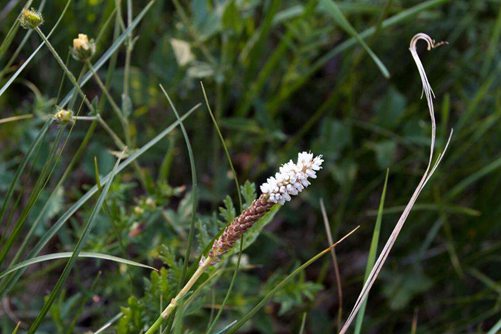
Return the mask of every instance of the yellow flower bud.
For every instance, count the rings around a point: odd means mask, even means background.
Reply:
[[[73,47],[71,50],[72,56],[77,60],[84,61],[88,60],[95,54],[96,48],[94,40],[92,39],[89,40],[88,36],[85,34],[78,34],[78,38],[73,39]]]
[[[71,111],[63,109],[62,109],[55,113],[54,116],[55,120],[60,123],[68,123],[73,122],[73,114]]]
[[[134,213],[137,215],[142,215],[144,213],[144,209],[139,206],[135,206],[134,209]]]
[[[33,29],[37,27],[43,23],[44,21],[43,17],[42,17],[41,13],[32,8],[31,9],[23,8],[23,9],[19,18],[20,25],[25,29]]]
[[[156,203],[154,199],[150,197],[148,197],[147,199],[146,197],[145,203],[148,207],[153,208],[157,207],[156,206]]]

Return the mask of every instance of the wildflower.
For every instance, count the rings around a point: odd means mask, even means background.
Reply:
[[[144,228],[144,224],[138,222],[134,222],[129,231],[128,236],[131,238],[137,237],[138,236],[143,232]]]
[[[92,39],[89,40],[88,36],[85,34],[78,34],[78,38],[73,39],[73,47],[71,50],[72,56],[77,60],[82,61],[86,61],[90,59],[95,54],[96,48],[94,40]]]
[[[144,213],[144,209],[143,208],[139,206],[135,206],[134,209],[134,213],[137,215],[142,215]]]
[[[320,170],[323,160],[321,155],[314,157],[312,153],[303,152],[298,155],[297,163],[290,161],[282,165],[274,177],[270,177],[261,187],[262,194],[227,227],[219,238],[215,241],[209,254],[212,264],[217,263],[221,256],[230,250],[246,231],[250,228],[276,204],[282,205],[310,185],[308,178],[316,178],[316,172]],[[202,258],[201,263],[206,260]]]
[[[44,21],[42,14],[38,11],[32,8],[31,9],[23,8],[23,9],[19,18],[20,25],[25,29],[33,29],[41,25]]]
[[[291,160],[287,163],[281,166],[278,173],[273,177],[268,178],[266,183],[261,186],[261,191],[269,197],[269,201],[282,205],[291,200],[291,197],[296,195],[310,185],[308,178],[316,178],[316,172],[321,169],[321,165],[323,160],[321,155],[314,157],[312,153],[303,152],[299,153],[297,163],[295,163]]]
[[[54,118],[57,122],[62,123],[64,124],[73,122],[73,115],[72,111],[63,109],[61,109],[56,113],[54,114]]]
[[[291,195],[296,195],[310,184],[307,178],[316,178],[316,172],[321,169],[322,160],[322,156],[318,156],[314,157],[312,153],[303,152],[298,154],[298,159],[296,163],[290,161],[280,167],[280,171],[273,177],[269,178],[267,182],[261,186],[262,194],[246,209],[227,226],[221,235],[214,243],[207,257],[202,257],[196,270],[185,285],[170,302],[152,326],[148,329],[146,333],[152,333],[158,329],[163,320],[169,317],[180,301],[186,295],[201,276],[209,267],[220,261],[222,255],[229,251],[248,229],[250,228],[274,206],[278,204],[282,205],[287,201],[291,199]]]
[[[156,207],[156,203],[154,199],[150,197],[147,197],[145,201],[145,205],[151,208],[155,208]]]

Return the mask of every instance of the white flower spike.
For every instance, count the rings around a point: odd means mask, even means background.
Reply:
[[[316,156],[314,157],[312,153],[304,152],[298,154],[298,158],[296,164],[291,160],[280,167],[279,172],[276,173],[274,177],[268,178],[266,183],[262,184],[260,188],[262,193],[268,196],[269,201],[275,203],[282,205],[291,200],[291,196],[294,196],[310,185],[308,178],[316,178],[316,172],[320,170],[323,162],[322,155]]]

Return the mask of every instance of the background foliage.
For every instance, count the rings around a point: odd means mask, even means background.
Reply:
[[[234,285],[213,333],[245,315],[278,281],[328,245],[319,202],[324,199],[334,240],[359,224],[361,229],[336,249],[344,298],[339,299],[332,261],[327,255],[289,282],[241,331],[268,333],[330,333],[339,328],[339,319],[345,319],[361,287],[386,169],[390,169],[380,244],[386,239],[417,183],[427,160],[430,127],[417,71],[408,51],[409,39],[419,31],[449,43],[431,52],[420,51],[436,96],[439,148],[443,148],[450,128],[455,128],[450,150],[416,205],[370,297],[363,325],[363,333],[484,333],[496,326],[501,310],[500,234],[501,141],[500,56],[501,10],[500,1],[395,0],[353,1],[312,0],[303,2],[271,0],[157,1],[150,8],[147,1],[73,0],[49,40],[76,78],[85,66],[69,57],[69,48],[79,32],[96,39],[98,51],[92,62],[107,54],[112,57],[97,72],[127,121],[125,130],[100,85],[92,77],[82,89],[110,128],[135,152],[177,120],[158,85],[162,83],[181,115],[199,103],[203,104],[184,120],[191,143],[198,177],[198,205],[194,244],[189,263],[194,263],[213,237],[240,211],[232,174],[206,106],[199,81],[203,83],[241,184],[250,179],[258,185],[301,149],[324,155],[325,168],[309,190],[280,211],[252,245],[245,249]],[[42,241],[41,255],[74,250],[86,227],[91,225],[82,250],[113,255],[162,269],[155,271],[94,259],[78,259],[38,330],[41,334],[94,331],[110,321],[117,333],[136,333],[146,328],[178,288],[189,238],[192,213],[192,171],[181,131],[174,129],[119,174],[114,169],[118,147],[99,122],[77,121],[74,126],[50,123],[43,134],[44,124],[61,106],[72,85],[48,48],[44,46],[0,97],[0,198],[7,198],[9,186],[25,160],[27,164],[19,178],[1,226],[1,248],[7,251],[0,265],[2,274],[14,263],[31,258]],[[23,332],[33,323],[68,260],[61,259],[32,265],[12,282],[12,275],[1,278],[0,332],[9,334],[20,320]],[[190,296],[171,324],[175,333],[205,333],[224,300],[238,259],[232,256],[219,271],[208,272],[217,278]],[[38,35],[21,29],[9,33],[25,1],[10,0],[0,6],[0,87],[7,87],[8,80],[42,42]],[[109,189],[104,186],[50,237],[46,236],[68,209],[108,173],[114,178]],[[41,29],[46,35],[63,12],[67,1],[33,1],[33,7],[42,6],[45,22]],[[81,116],[94,116],[76,95],[67,106]],[[132,35],[124,34],[124,43],[114,44],[145,8]],[[244,205],[255,197],[254,185],[243,185]],[[371,57],[354,37],[357,31],[375,55]],[[5,245],[17,226],[20,230],[11,247]],[[30,156],[30,148],[42,132],[40,144]]]

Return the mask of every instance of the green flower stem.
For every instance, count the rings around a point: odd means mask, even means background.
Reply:
[[[177,306],[179,302],[191,289],[201,276],[204,273],[214,260],[213,258],[207,257],[199,266],[190,279],[185,285],[178,293],[170,302],[169,304],[160,315],[157,319],[146,332],[145,334],[152,334],[156,332],[160,327],[164,320],[165,320],[170,316]]]
[[[62,60],[57,52],[47,38],[43,32],[36,26],[35,30],[39,35],[45,43],[49,50],[52,54],[71,82],[73,84],[84,101],[84,102],[90,111],[98,116],[98,120],[100,124],[110,135],[118,147],[123,150],[126,146],[118,136],[107,124],[100,116],[100,115],[96,113],[94,108],[82,90],[75,77],[67,67]]]
[[[120,150],[124,150],[125,147],[131,147],[129,134],[128,129],[128,123],[126,123],[126,127],[124,129],[127,145],[122,141],[119,137],[108,125],[96,111],[82,90],[75,77],[69,70],[43,32],[37,27],[35,30],[40,36],[47,46],[51,53],[52,53],[56,60],[77,90],[79,94],[83,99],[85,104],[92,113],[97,115],[98,122],[108,133],[112,138]],[[148,189],[146,181],[141,169],[137,162],[134,162],[133,166],[139,172],[140,180],[145,188]],[[89,66],[93,72],[95,74],[93,67]],[[122,125],[124,126],[123,118],[121,118]],[[104,91],[106,96],[107,91],[106,89],[102,91]],[[96,74],[95,76],[97,79],[98,77]],[[105,87],[104,84],[101,88]]]
[[[98,119],[98,117],[96,116],[73,116],[74,121],[75,120],[88,121],[94,121]]]
[[[83,98],[84,102],[91,112],[95,111],[92,105],[82,90],[75,77],[67,67],[59,55],[43,32],[37,26],[34,30],[36,31],[45,43],[49,50],[51,52],[58,63],[68,77],[71,82],[76,88],[80,96]]]
[[[113,110],[116,114],[120,121],[122,125],[127,145],[130,147],[131,143],[129,127],[127,118],[123,114],[121,110],[116,103],[108,90],[94,69],[92,65],[88,59],[86,63],[92,73],[94,78],[98,85],[105,95]]]
[[[130,133],[129,127],[129,123],[127,118],[122,112],[114,100],[109,91],[104,84],[88,59],[86,63],[93,75],[98,85],[104,93],[108,100],[112,108],[117,115],[120,121],[122,126],[127,147],[133,148]],[[148,184],[145,177],[142,169],[137,161],[133,161],[133,166],[138,174],[139,179],[145,189],[149,190]]]
[[[117,146],[118,146],[120,150],[123,150],[126,146],[123,142],[118,136],[108,125],[100,115],[101,114],[97,114],[97,119],[99,123],[104,129],[112,138]]]

